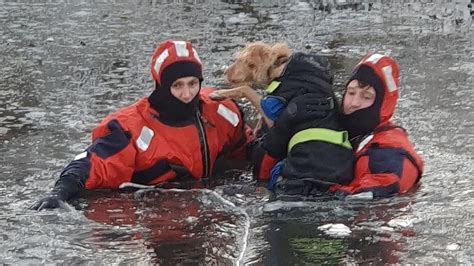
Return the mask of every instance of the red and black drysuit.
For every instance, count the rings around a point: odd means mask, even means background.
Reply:
[[[130,106],[110,115],[92,131],[92,145],[81,155],[63,170],[60,179],[78,179],[85,189],[104,188],[118,188],[122,183],[131,182],[141,184],[159,184],[187,175],[195,179],[211,176],[216,166],[216,160],[221,156],[245,158],[246,146],[251,138],[237,106],[230,100],[217,102],[210,100],[207,96],[212,89],[202,89],[199,96],[200,108],[188,122],[179,126],[167,124],[160,122],[158,112],[152,108],[148,99],[142,99]],[[225,112],[225,116],[221,116],[220,112]]]
[[[151,70],[156,86],[150,97],[144,98],[131,105],[108,116],[92,131],[92,145],[74,159],[62,172],[50,196],[36,203],[32,208],[37,209],[58,207],[58,200],[67,200],[82,189],[119,188],[121,184],[129,182],[151,185],[163,184],[172,180],[192,179],[197,180],[211,176],[219,166],[220,157],[246,159],[246,150],[252,140],[251,129],[245,125],[242,113],[233,101],[227,100],[216,102],[207,97],[213,90],[209,88],[200,89],[202,78],[202,65],[196,52],[188,42],[178,41],[165,41],[155,51],[151,61]],[[185,103],[175,97],[170,90],[172,83],[181,77],[199,77],[199,93],[190,102]]]
[[[395,61],[390,57],[377,54],[369,54],[363,58],[355,68],[354,73],[350,81],[354,79],[360,80],[374,87],[377,94],[373,105],[346,115],[342,115],[341,120],[351,136],[355,155],[354,178],[349,185],[334,185],[330,191],[352,194],[371,191],[375,197],[383,197],[399,193],[405,193],[417,183],[423,174],[423,160],[415,151],[407,136],[406,130],[389,121],[393,114],[398,97],[399,85],[399,68]]]

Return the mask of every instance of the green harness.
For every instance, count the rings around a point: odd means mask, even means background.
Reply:
[[[288,146],[288,152],[290,152],[293,147],[298,144],[309,141],[321,141],[341,146],[348,149],[353,149],[348,139],[348,131],[337,131],[329,129],[323,128],[310,128],[297,132],[290,140]]]

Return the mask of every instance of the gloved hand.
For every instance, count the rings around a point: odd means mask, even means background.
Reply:
[[[43,209],[52,209],[60,207],[60,201],[65,201],[69,199],[78,193],[82,190],[84,186],[80,179],[74,176],[70,175],[65,175],[60,177],[60,178],[56,183],[54,187],[49,196],[43,198],[39,200],[29,207],[29,209],[41,211]]]
[[[275,127],[278,127],[284,130],[292,130],[294,127],[294,125],[304,122],[309,122],[313,120],[319,120],[325,118],[335,107],[334,99],[331,97],[321,97],[320,94],[314,93],[308,93],[296,97],[292,100],[282,112],[275,122]]]
[[[29,209],[41,211],[43,209],[52,209],[57,208],[60,206],[60,202],[64,200],[57,196],[59,195],[53,194],[52,195],[45,197],[39,200],[29,207]]]
[[[308,93],[294,98],[282,112],[275,122],[274,126],[268,130],[268,132],[265,137],[263,147],[269,155],[277,159],[282,159],[286,157],[289,140],[296,131],[295,125],[306,122],[311,122],[314,120],[320,120],[328,116],[332,112],[335,107],[334,101],[331,97],[327,98],[321,98],[319,94]]]

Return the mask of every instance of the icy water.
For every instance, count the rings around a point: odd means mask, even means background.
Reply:
[[[474,82],[474,51],[471,1],[451,1],[380,1],[258,1],[254,2],[226,1],[0,1],[0,264],[70,264],[87,263],[110,264],[240,264],[271,265],[359,263],[453,263],[472,264],[474,252],[474,188],[473,144],[474,134],[473,90]],[[168,38],[191,40],[200,53],[205,65],[205,84],[221,87],[223,70],[230,63],[234,52],[250,40],[285,41],[295,50],[320,52],[332,60],[338,91],[347,79],[351,68],[366,52],[386,53],[396,58],[401,68],[401,97],[394,120],[406,128],[426,162],[425,173],[418,191],[400,197],[378,200],[338,200],[322,199],[316,202],[269,202],[266,190],[248,180],[247,172],[229,172],[227,181],[211,189],[183,191],[178,190],[92,191],[58,210],[38,212],[27,210],[28,206],[49,191],[63,166],[88,145],[91,128],[110,112],[150,93],[151,82],[148,65],[155,43]],[[317,228],[330,223],[342,223],[351,230],[349,234],[331,235]]]

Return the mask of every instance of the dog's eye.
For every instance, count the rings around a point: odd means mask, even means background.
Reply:
[[[256,64],[250,63],[249,62],[248,67],[252,69],[256,68]]]

